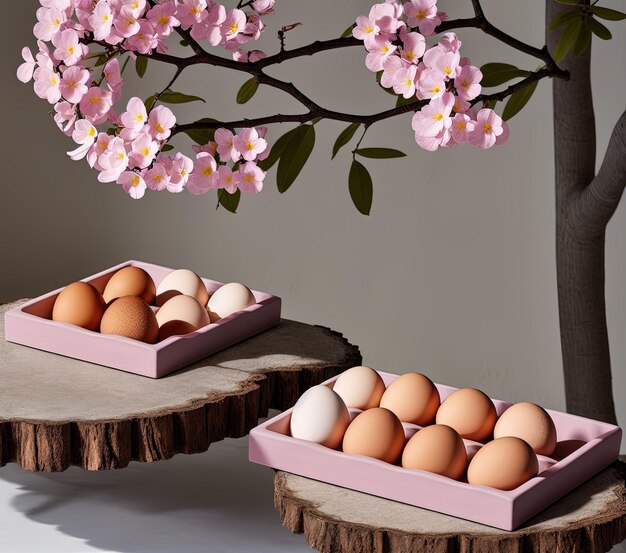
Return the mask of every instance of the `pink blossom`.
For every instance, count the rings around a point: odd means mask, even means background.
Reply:
[[[221,160],[225,162],[231,160],[235,162],[241,158],[241,154],[234,146],[234,134],[229,130],[224,128],[220,128],[215,131],[215,140],[217,144],[217,152],[219,155]]]
[[[380,84],[386,88],[391,88],[395,82],[396,74],[401,68],[406,68],[407,64],[399,56],[393,55],[387,58],[383,63],[383,74],[381,75]]]
[[[123,83],[118,59],[113,57],[105,66],[104,71],[104,75],[107,85],[107,87],[112,94],[112,103],[116,103],[120,100]]]
[[[235,193],[241,180],[241,174],[237,171],[238,172],[233,172],[230,167],[222,165],[218,167],[218,187],[224,189],[231,194]]]
[[[125,38],[128,38],[138,33],[140,28],[140,24],[136,17],[133,14],[132,8],[128,6],[122,6],[122,7],[114,22],[115,28],[120,35]]]
[[[467,133],[467,140],[470,145],[483,149],[487,149],[493,146],[496,142],[497,137],[501,135],[504,131],[501,117],[496,114],[492,109],[484,108],[477,113],[475,125],[473,129]]]
[[[267,148],[267,143],[264,139],[259,137],[256,128],[243,128],[233,140],[233,146],[240,153],[244,160],[249,161],[253,160]]]
[[[176,119],[172,111],[166,107],[160,105],[152,109],[148,119],[148,123],[150,135],[156,140],[166,140],[171,134],[171,128],[176,124]]]
[[[125,42],[126,47],[131,50],[143,54],[147,54],[151,53],[153,49],[157,47],[158,43],[157,35],[155,33],[149,21],[145,20],[141,20],[137,33],[127,39]]]
[[[416,78],[417,68],[414,64],[407,67],[399,69],[395,74],[395,81],[393,87],[394,92],[397,94],[402,94],[404,98],[410,98],[414,96],[416,91]]]
[[[213,156],[216,154],[216,150],[217,144],[214,142],[210,141],[204,145],[195,145],[197,144],[192,145],[192,149],[196,154],[204,152],[209,153]]]
[[[24,62],[18,67],[17,72],[17,79],[24,83],[28,82],[32,79],[34,71],[36,67],[36,63],[30,48],[24,47],[21,52]]]
[[[196,161],[194,167],[187,184],[187,188],[193,195],[205,194],[208,190],[218,188],[218,179],[217,164],[213,156],[207,152],[199,152],[196,157]]]
[[[65,11],[69,9],[73,3],[72,0],[40,0],[40,4],[44,7],[49,8],[53,8],[57,9],[61,11]]]
[[[91,168],[95,168],[99,171],[103,170],[98,163],[98,159],[100,155],[104,153],[107,149],[113,137],[104,132],[100,132],[96,140],[92,146],[87,154],[86,159]]]
[[[63,101],[55,104],[54,108],[55,112],[54,119],[59,129],[63,131],[66,134],[71,134],[77,117],[76,107],[68,102]]]
[[[181,23],[181,27],[186,30],[193,25],[201,22],[208,16],[206,0],[183,0],[178,3],[176,14],[176,19]]]
[[[462,44],[454,32],[448,32],[443,35],[443,37],[439,39],[438,46],[443,50],[447,52],[459,52],[460,48]]]
[[[441,146],[446,146],[451,145],[451,135],[448,129],[443,129],[434,137],[427,137],[419,135],[416,131],[415,136],[415,140],[417,145],[426,150],[432,152],[437,150]]]
[[[370,47],[366,46],[368,48],[369,52],[366,57],[366,63],[367,68],[374,72],[379,71],[383,69],[383,64],[388,57],[393,54],[397,47],[387,40],[377,37],[376,37]]]
[[[145,106],[142,100],[137,97],[133,97],[128,102],[126,111],[121,114],[120,119],[121,122],[124,127],[136,131],[141,131],[146,123],[148,118]]]
[[[436,137],[445,129],[449,129],[452,123],[450,115],[454,104],[454,97],[452,93],[446,92],[439,98],[434,99],[427,105],[423,107],[420,111],[416,112],[412,119],[412,127],[417,135],[430,138]]]
[[[72,160],[76,161],[84,158],[97,136],[97,131],[91,123],[85,119],[80,119],[75,124],[72,135],[72,139],[80,146],[78,148],[66,153]]]
[[[438,71],[442,78],[455,78],[460,70],[459,66],[460,56],[459,52],[446,52],[441,48],[436,46],[426,51],[423,57],[423,60],[427,68],[432,72]]]
[[[403,42],[403,46],[401,52],[401,57],[408,62],[414,64],[418,64],[425,51],[426,46],[424,37],[420,34],[415,32],[411,32],[400,35]]]
[[[34,27],[33,31],[35,36],[39,39],[45,41],[50,41],[55,34],[60,30],[61,26],[66,20],[65,14],[60,10],[56,8],[48,8],[42,7],[37,10],[36,15],[38,22]]]
[[[240,176],[239,188],[244,193],[259,193],[263,187],[263,181],[265,177],[265,171],[261,170],[254,162],[248,162],[240,166],[239,170]]]
[[[372,42],[374,38],[380,33],[380,28],[366,16],[359,16],[356,20],[356,27],[352,31],[352,35],[356,38],[360,40],[368,41]]]
[[[499,145],[507,141],[509,136],[509,127],[506,121],[502,120],[502,126],[503,132],[499,135],[496,138],[496,145]]]
[[[145,11],[146,7],[146,0],[121,0],[121,4],[125,7],[129,8],[133,16],[137,19],[141,18]]]
[[[151,164],[159,149],[159,144],[153,140],[147,133],[141,133],[131,144],[131,150],[129,154],[129,166],[133,167],[146,168]]]
[[[75,64],[82,58],[83,52],[82,47],[79,43],[79,38],[77,32],[72,29],[67,29],[55,34],[52,38],[52,42],[56,49],[54,53],[55,58],[62,61],[65,65],[70,66]]]
[[[56,72],[46,67],[38,67],[34,72],[34,91],[40,98],[45,99],[52,104],[58,102],[61,97],[60,86],[60,77]]]
[[[114,19],[113,13],[107,1],[105,0],[100,0],[96,5],[91,16],[88,19],[90,25],[93,30],[95,40],[105,40],[110,35]]]
[[[450,129],[452,137],[456,143],[467,143],[467,133],[473,130],[475,123],[467,114],[461,113],[457,113],[454,117],[452,121],[451,129]]]
[[[167,37],[172,33],[174,26],[175,28],[181,24],[175,16],[177,9],[176,3],[170,0],[170,1],[161,4],[157,4],[148,11],[147,17],[155,31],[160,37]]]
[[[119,176],[128,168],[128,158],[125,147],[124,141],[120,137],[115,137],[111,139],[106,151],[99,156],[98,163],[102,169],[98,176],[99,182],[111,182],[116,181]]]
[[[435,28],[442,22],[437,12],[436,0],[412,0],[404,4],[404,11],[408,17],[407,22],[410,27],[418,27],[421,34],[425,36],[430,36],[434,34]]]
[[[481,71],[476,67],[467,64],[466,66],[462,67],[460,72],[455,79],[454,83],[458,96],[463,99],[468,101],[474,99],[480,94],[481,90],[480,82],[483,76]]]
[[[246,16],[243,11],[235,8],[230,10],[227,12],[225,21],[221,24],[221,32],[225,39],[228,40],[235,38],[240,33],[244,31],[246,24]]]
[[[170,178],[166,167],[162,162],[157,162],[153,164],[152,168],[146,171],[143,175],[145,181],[148,188],[155,191],[161,191],[166,188]]]
[[[464,113],[468,111],[471,107],[471,104],[467,101],[457,96],[456,98],[455,96],[455,102],[453,107],[453,111],[456,113]]]
[[[254,11],[261,15],[265,15],[269,14],[273,12],[273,8],[275,4],[275,0],[254,0],[251,5]]]
[[[112,93],[104,90],[97,86],[93,86],[85,93],[80,102],[80,109],[82,114],[96,125],[104,122],[112,106]]]
[[[396,4],[387,2],[375,4],[371,7],[369,14],[369,20],[378,26],[382,34],[389,35],[394,35],[401,25],[399,18],[402,13],[402,8]],[[390,36],[386,37],[389,38],[393,38]]]
[[[133,171],[123,171],[116,180],[118,184],[122,185],[123,190],[127,193],[134,199],[139,199],[143,197],[147,187],[145,181],[141,175]]]
[[[180,192],[185,187],[194,168],[194,162],[188,157],[179,152],[169,159],[171,160],[170,181],[167,188],[169,192]]]
[[[63,73],[60,85],[60,90],[63,97],[70,102],[74,104],[79,103],[82,98],[88,89],[86,83],[88,83],[91,77],[89,71],[76,66],[67,67]]]
[[[438,98],[446,91],[446,85],[441,73],[437,70],[431,70],[424,68],[419,77],[419,83],[417,96],[421,99]]]

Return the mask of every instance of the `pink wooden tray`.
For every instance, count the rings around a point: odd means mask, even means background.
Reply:
[[[424,471],[404,468],[364,456],[347,454],[314,443],[290,437],[289,430],[291,408],[251,430],[249,442],[249,458],[253,462],[336,485],[477,522],[505,530],[513,530],[552,503],[609,465],[618,457],[621,440],[621,429],[616,426],[556,411],[547,410],[556,425],[558,444],[554,458],[539,456],[539,475],[511,491],[502,491],[488,487],[473,485]],[[442,401],[458,388],[436,384]],[[464,439],[469,458],[473,456],[482,444]],[[421,427],[403,422],[407,440]],[[503,401],[493,400],[499,415],[511,405]],[[389,385],[398,375],[380,372],[385,384]],[[337,376],[323,383],[332,388]],[[352,418],[361,411],[350,409]]]
[[[55,300],[62,288],[27,302],[5,313],[5,336],[8,341],[153,378],[160,378],[189,364],[230,346],[280,323],[281,302],[279,298],[263,292],[253,291],[257,303],[187,335],[170,337],[163,341],[153,345],[118,336],[101,334],[72,325],[51,321],[51,314]],[[139,267],[147,271],[158,286],[162,279],[174,269],[137,261],[128,261],[82,280],[92,284],[102,293],[108,281],[117,270],[130,265]],[[202,278],[210,293],[220,287],[224,283]]]

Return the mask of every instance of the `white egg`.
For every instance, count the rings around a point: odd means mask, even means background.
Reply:
[[[362,366],[357,366],[349,369],[341,374],[335,382],[333,389],[343,400],[347,406],[364,410],[379,406],[381,398],[385,391],[385,386],[384,382],[378,373],[374,370],[368,367]]]
[[[341,444],[346,430],[350,422],[349,412],[341,397],[329,387],[322,385],[318,385],[309,389],[299,398],[292,411],[290,425],[291,433],[293,437],[317,443],[333,449],[338,449]]]
[[[159,284],[156,290],[156,305],[161,306],[174,296],[180,294],[194,297],[204,306],[206,306],[209,296],[207,289],[200,277],[192,271],[185,269],[171,271]]]
[[[206,309],[193,297],[185,295],[178,295],[168,300],[156,313],[156,317],[159,327],[161,327],[171,321],[183,321],[191,325],[196,329],[202,328],[210,323]]]
[[[222,286],[212,294],[208,302],[207,308],[212,322],[219,320],[255,304],[256,300],[252,291],[242,284],[238,283],[229,283]]]

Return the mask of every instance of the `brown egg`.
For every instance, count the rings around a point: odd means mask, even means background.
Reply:
[[[380,400],[385,390],[385,385],[380,375],[374,370],[368,367],[362,366],[357,366],[349,369],[341,374],[334,384],[333,389],[343,400],[345,404],[349,407],[365,410],[379,406]]]
[[[169,337],[176,335],[182,335],[190,333],[195,331],[197,329],[193,325],[185,321],[179,320],[170,320],[162,325],[159,329],[158,340],[162,341]]]
[[[431,425],[420,430],[409,440],[403,452],[402,459],[402,467],[424,470],[459,480],[463,475],[467,466],[467,454],[463,440],[457,432],[449,426],[441,425]]]
[[[440,403],[440,397],[436,388],[430,379],[420,373],[414,372],[402,375],[392,382],[387,388],[380,401],[380,407],[388,409],[395,413],[401,421],[425,426],[433,422]]]
[[[342,448],[345,453],[363,455],[376,458],[389,463],[396,463],[400,457],[405,444],[404,430],[400,421],[394,413],[387,409],[381,408],[372,408],[361,413],[351,422],[346,431],[343,440]]]
[[[438,409],[436,416],[436,423],[450,426],[458,432],[462,438],[482,442],[488,440],[491,436],[497,417],[495,406],[489,397],[479,390],[471,388],[459,390],[448,396]]]
[[[531,447],[522,439],[514,437],[504,437],[492,441],[483,446],[476,454],[470,463],[468,470],[468,482],[471,484],[488,486],[502,490],[513,490],[538,474],[538,459]]]
[[[52,314],[52,320],[76,325],[83,328],[94,331],[98,330],[106,305],[104,300],[96,288],[90,284],[85,282],[76,282],[67,286],[60,292],[55,301]]]
[[[154,302],[156,295],[156,287],[154,282],[150,275],[144,270],[138,267],[128,266],[117,271],[109,280],[104,290],[103,296],[106,302],[108,303],[117,298],[127,296],[136,296],[141,298],[149,304]]]
[[[526,402],[522,402],[511,406],[499,417],[494,429],[494,439],[509,436],[521,438],[529,444],[538,455],[551,456],[555,451],[557,440],[556,430],[553,420],[545,410],[536,404]]]
[[[115,300],[109,305],[102,318],[100,328],[101,334],[110,334],[123,336],[143,342],[152,344],[156,342],[159,330],[156,318],[151,308],[145,301],[138,297],[134,296],[125,296]]]

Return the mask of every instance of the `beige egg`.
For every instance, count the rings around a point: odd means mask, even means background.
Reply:
[[[196,327],[189,323],[185,321],[177,320],[170,320],[162,325],[159,329],[158,341],[162,341],[172,336],[188,334],[195,331]]]
[[[168,274],[158,285],[156,291],[156,306],[163,306],[168,300],[177,295],[184,295],[191,296],[197,299],[202,306],[206,306],[209,296],[208,290],[199,276],[192,271],[185,269],[178,269]]]
[[[467,477],[470,484],[487,486],[503,490],[513,490],[538,474],[538,459],[531,447],[522,439],[514,437],[503,437],[489,442],[480,449],[469,464]]]
[[[333,389],[343,400],[348,407],[364,410],[379,406],[381,398],[385,390],[385,385],[380,375],[374,370],[368,367],[362,366],[357,366],[349,369],[341,374],[334,384]]]
[[[556,428],[550,415],[541,407],[533,403],[523,402],[511,406],[499,417],[494,429],[494,439],[509,436],[521,438],[529,444],[538,455],[551,456],[555,451],[557,440]]]
[[[58,295],[53,306],[52,319],[54,321],[68,323],[84,328],[88,330],[97,331],[106,308],[105,302],[101,295],[93,285],[82,281],[73,283],[65,287]]]
[[[401,421],[424,426],[432,423],[440,404],[440,396],[432,381],[421,373],[414,372],[405,374],[397,378],[388,386],[381,399],[379,406],[390,410],[396,414]]]
[[[110,334],[123,336],[140,341],[151,344],[156,342],[158,335],[158,325],[154,313],[149,305],[142,299],[136,296],[126,296],[114,300],[107,308],[102,319],[100,326],[100,330],[102,334]]]
[[[348,409],[339,396],[330,388],[324,385],[318,385],[310,388],[299,398],[292,410],[290,421],[290,432],[292,437],[321,444],[332,449],[338,449],[341,444],[346,429],[350,423],[350,417]]]
[[[394,464],[399,460],[405,445],[405,436],[403,427],[399,419],[392,411],[382,408],[372,408],[361,413],[351,422],[346,431],[343,439],[342,450],[348,454],[363,455],[379,459],[386,462]]]
[[[467,467],[467,454],[463,440],[457,432],[449,426],[441,425],[431,425],[420,430],[409,440],[404,449],[402,456],[402,467],[423,470],[439,474],[457,480],[461,479]]]
[[[117,298],[127,296],[137,296],[141,298],[149,304],[151,304],[155,301],[156,291],[155,283],[149,274],[143,269],[133,266],[128,266],[119,270],[111,277],[106,286],[103,293],[104,300],[108,303]]]
[[[208,301],[207,307],[211,321],[214,322],[255,304],[256,300],[251,290],[242,284],[238,283],[229,283],[222,286],[213,293]]]
[[[439,408],[436,415],[436,423],[450,426],[458,432],[463,438],[480,442],[485,442],[491,437],[497,417],[495,406],[489,397],[478,389],[466,388],[457,391],[446,398]]]
[[[183,295],[178,295],[170,299],[160,308],[155,315],[160,328],[170,321],[183,321],[194,327],[195,330],[204,327],[210,323],[209,317],[206,310],[197,299],[191,296]]]

